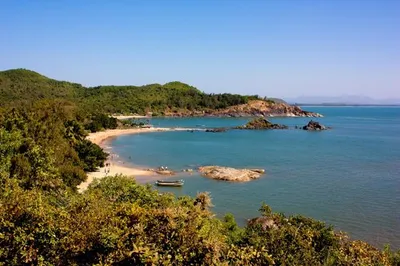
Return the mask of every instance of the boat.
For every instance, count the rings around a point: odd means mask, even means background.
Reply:
[[[179,187],[183,186],[184,182],[183,180],[157,180],[155,184],[158,186],[168,186]]]

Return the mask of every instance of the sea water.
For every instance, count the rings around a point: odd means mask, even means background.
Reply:
[[[239,224],[244,225],[247,219],[257,216],[259,208],[263,202],[271,206],[274,211],[284,213],[288,215],[299,214],[312,217],[334,225],[336,229],[348,232],[352,238],[365,240],[380,247],[388,243],[394,248],[400,248],[400,107],[305,107],[306,110],[322,113],[325,117],[313,119],[327,126],[331,126],[332,130],[313,132],[294,129],[296,125],[305,125],[311,118],[270,118],[271,122],[286,124],[292,128],[288,130],[232,130],[222,133],[209,133],[198,131],[161,132],[120,136],[111,142],[112,149],[126,162],[149,167],[168,166],[169,169],[178,170],[206,165],[216,165],[242,168],[264,168],[267,172],[260,179],[244,183],[233,183],[205,178],[197,174],[183,174],[173,178],[185,179],[185,185],[181,188],[157,188],[163,191],[169,191],[179,195],[185,194],[195,196],[197,192],[207,191],[211,193],[215,211],[221,218],[226,213],[233,213]],[[229,127],[245,124],[250,118],[158,118],[150,120],[153,125],[159,127],[185,127],[190,128]]]

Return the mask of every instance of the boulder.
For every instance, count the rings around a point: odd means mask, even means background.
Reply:
[[[310,122],[301,129],[305,130],[316,131],[324,130],[328,129],[328,128],[318,122],[311,120],[310,121]]]
[[[261,216],[263,217],[259,217],[251,219],[248,222],[248,226],[255,226],[260,225],[263,231],[266,231],[270,229],[278,229],[278,227],[274,220],[272,218]]]
[[[164,175],[174,175],[175,173],[174,171],[168,170],[157,170],[155,171],[157,174]]]
[[[249,181],[260,178],[261,175],[265,173],[265,169],[238,169],[229,167],[215,166],[203,166],[198,169],[203,176],[219,180],[229,181],[244,182]]]
[[[253,119],[243,126],[236,127],[236,129],[252,129],[250,130],[259,129],[285,129],[289,128],[285,125],[276,124],[272,123],[263,117],[259,117]]]

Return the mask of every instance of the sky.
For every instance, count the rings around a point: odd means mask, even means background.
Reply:
[[[1,0],[0,17],[0,70],[24,68],[36,71],[51,78],[76,82],[87,86],[108,85],[140,85],[154,83],[164,83],[177,80],[190,84],[205,92],[212,93],[226,92],[276,97],[361,95],[376,98],[400,98],[400,1],[396,0],[186,0],[56,0]]]

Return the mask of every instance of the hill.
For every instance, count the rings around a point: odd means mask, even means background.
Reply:
[[[51,79],[33,71],[22,69],[15,69],[0,72],[0,106],[14,106],[20,102],[32,102],[45,99],[62,99],[75,103],[87,112],[115,113],[128,114],[145,114],[151,112],[155,115],[178,116],[200,116],[204,115],[217,116],[244,116],[261,115],[300,116],[316,116],[316,114],[305,112],[299,108],[291,106],[283,102],[266,98],[262,99],[255,95],[242,95],[225,93],[221,94],[207,94],[190,85],[177,81],[170,82],[163,85],[159,84],[152,84],[140,86],[109,86],[85,87],[79,84]]]
[[[70,100],[75,99],[82,90],[84,90],[83,86],[79,84],[51,79],[33,71],[24,69],[14,69],[0,72],[0,105],[7,105],[16,101],[29,101],[31,102],[42,99],[54,99],[61,98]]]

